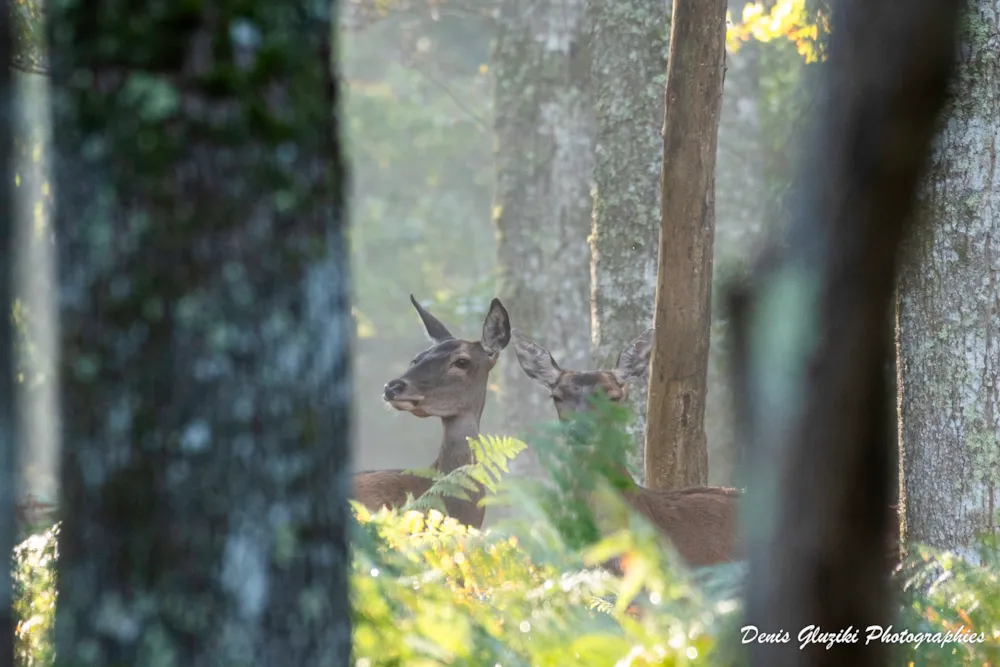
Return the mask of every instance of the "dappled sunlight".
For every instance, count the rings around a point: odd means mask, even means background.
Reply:
[[[829,30],[829,17],[821,11],[807,11],[807,0],[779,0],[766,9],[762,2],[749,3],[745,5],[741,16],[729,19],[730,25],[727,31],[727,48],[732,52],[736,52],[743,44],[752,39],[764,43],[777,39],[785,39],[795,44],[798,52],[808,63],[825,60],[825,54],[822,44],[822,38]]]

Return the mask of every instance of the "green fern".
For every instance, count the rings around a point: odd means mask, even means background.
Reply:
[[[589,609],[608,615],[613,615],[614,609],[614,602],[615,601],[597,597],[593,597],[588,606]]]
[[[514,458],[528,446],[524,442],[508,436],[481,435],[476,438],[468,438],[474,462],[440,476],[423,470],[406,472],[430,478],[436,478],[430,489],[418,498],[407,503],[404,509],[424,511],[430,509],[435,509],[444,512],[444,497],[450,497],[468,501],[483,487],[490,493],[496,493],[503,476],[509,472],[508,462]]]

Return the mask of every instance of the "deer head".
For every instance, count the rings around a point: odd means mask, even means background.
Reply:
[[[569,413],[587,411],[590,407],[590,399],[600,388],[612,402],[619,402],[627,398],[630,381],[647,373],[653,342],[654,328],[649,328],[622,350],[614,370],[570,371],[561,369],[547,349],[515,330],[512,335],[514,348],[519,364],[527,376],[548,389],[560,419],[565,420]]]
[[[396,410],[409,412],[419,417],[437,417],[445,419],[471,413],[478,418],[484,406],[489,373],[499,358],[500,352],[509,344],[511,333],[508,313],[498,299],[493,299],[483,325],[481,338],[477,341],[456,339],[443,324],[421,306],[411,294],[411,302],[420,316],[426,331],[433,345],[413,358],[407,371],[384,386],[383,399]]]

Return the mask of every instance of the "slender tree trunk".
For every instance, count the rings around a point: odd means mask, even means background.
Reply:
[[[696,5],[674,0],[666,90],[661,187],[661,219],[655,311],[656,338],[650,364],[645,469],[647,487],[669,489],[704,484],[707,480],[707,453],[704,426],[706,383],[711,317],[711,297],[714,233],[715,165],[725,63],[726,0],[714,0],[709,5]]]
[[[591,275],[592,334],[596,367],[612,368],[624,346],[653,323],[657,262],[657,236],[659,229],[660,175],[663,148],[662,129],[669,20],[662,0],[630,0],[619,2],[589,0],[587,9],[591,27],[592,81],[597,120]],[[631,428],[637,445],[629,463],[638,478],[642,479],[647,387],[646,376],[635,381],[629,397],[637,416]]]
[[[919,176],[929,154],[937,115],[946,103],[949,74],[956,45],[954,31],[959,5],[948,0],[924,0],[903,4],[888,0],[843,0],[834,18],[820,121],[798,172],[796,214],[789,232],[787,252],[755,278],[754,295],[735,328],[747,337],[735,346],[747,360],[735,393],[742,400],[740,431],[749,440],[750,569],[745,623],[765,632],[789,631],[790,642],[751,645],[752,664],[765,666],[886,665],[887,645],[880,641],[799,646],[795,634],[810,624],[827,631],[889,625],[891,610],[885,553],[889,514],[880,510],[891,503],[892,444],[889,440],[886,361],[890,340],[886,317],[891,304],[899,250],[913,224]]]
[[[331,55],[330,4],[262,0],[243,4],[193,3],[148,4],[124,13],[115,1],[52,5],[56,214],[63,318],[61,344],[65,520],[61,533],[57,649],[59,663],[73,666],[174,664],[202,667],[350,664],[350,628],[347,592],[351,319],[344,211],[344,172],[337,123],[337,85]]]
[[[997,495],[1000,488],[1000,332],[997,327],[1000,286],[996,273],[1000,260],[1000,174],[998,167],[1000,124],[1000,50],[996,36],[1000,26],[1000,0],[976,0],[964,18],[955,95],[938,138],[923,192],[921,211],[925,222],[910,247],[900,282],[899,314],[902,397],[899,414],[903,451],[903,477],[906,494],[906,539],[957,551],[978,562],[970,543],[978,532],[997,530]]]
[[[14,243],[15,231],[11,168],[13,155],[13,113],[15,104],[10,66],[12,37],[8,7],[4,6],[0,14],[0,101],[0,553],[4,554],[4,564],[0,576],[0,665],[12,665],[14,661],[11,556],[15,542],[16,525],[17,447],[15,406],[16,402],[14,367],[14,337],[12,313],[15,247]]]
[[[590,277],[591,184],[593,171],[594,113],[589,87],[590,61],[583,0],[503,0],[494,55],[495,84],[496,182],[494,216],[498,232],[500,295],[515,327],[551,346],[552,353],[569,368],[584,368],[590,365]],[[501,363],[502,393],[508,428],[519,430],[538,420],[555,420],[550,398],[529,380],[512,357]],[[537,472],[537,462],[529,451],[528,458],[520,457],[514,468],[519,473]]]

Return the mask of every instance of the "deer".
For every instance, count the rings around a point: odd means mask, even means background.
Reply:
[[[478,341],[456,339],[441,322],[421,306],[411,293],[410,300],[420,317],[432,346],[415,356],[404,373],[384,385],[382,398],[387,405],[400,412],[407,412],[419,418],[438,417],[444,427],[438,456],[431,467],[444,475],[474,461],[468,438],[477,438],[485,404],[489,375],[510,340],[511,330],[508,313],[498,299],[493,299],[484,321],[481,337]],[[354,497],[372,512],[384,507],[397,508],[406,504],[408,493],[418,499],[432,486],[433,480],[396,469],[359,471],[354,474]],[[446,496],[444,500],[447,514],[466,526],[479,529],[484,521],[485,509],[478,504],[486,490],[480,485],[477,492],[470,493],[470,501]]]
[[[670,491],[656,490],[639,485],[624,464],[612,464],[625,484],[620,492],[626,502],[670,541],[687,564],[693,568],[736,561],[745,557],[745,548],[738,525],[740,490],[726,487],[702,486]],[[562,369],[547,349],[517,330],[512,331],[513,347],[522,370],[528,377],[548,390],[560,421],[566,422],[571,413],[588,411],[592,408],[591,397],[601,390],[612,403],[619,403],[628,397],[630,383],[648,372],[654,329],[650,328],[623,348],[613,370],[570,371]],[[610,569],[618,569],[613,562]]]

